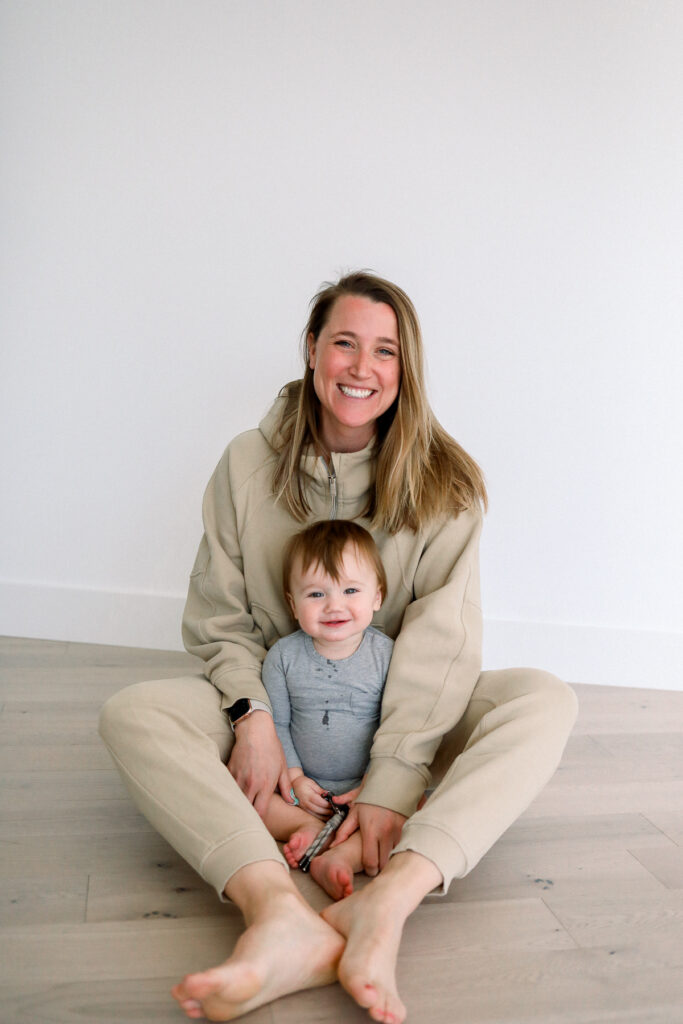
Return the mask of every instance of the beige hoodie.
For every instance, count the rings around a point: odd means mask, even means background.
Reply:
[[[373,741],[370,764],[360,801],[386,807],[410,816],[430,778],[429,768],[442,736],[455,725],[464,712],[480,672],[481,624],[478,563],[479,511],[469,511],[432,524],[416,534],[406,529],[394,535],[371,529],[382,556],[388,580],[387,598],[372,623],[396,640],[382,703],[381,723]],[[258,428],[240,435],[229,444],[206,489],[203,506],[204,533],[191,576],[183,623],[183,639],[187,650],[205,660],[207,677],[223,694],[223,709],[242,696],[268,701],[261,680],[261,664],[267,649],[296,628],[281,588],[282,549],[287,539],[301,528],[272,494],[271,481],[276,456],[271,444],[280,416],[282,399],[278,399]],[[374,476],[373,444],[357,453],[332,453],[331,468],[311,451],[300,465],[314,521],[330,518],[356,519],[369,530],[371,524],[361,517]]]

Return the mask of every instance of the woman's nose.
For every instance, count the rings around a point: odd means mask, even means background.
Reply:
[[[355,354],[355,357],[352,366],[352,371],[356,377],[364,378],[370,375],[370,365],[369,356],[359,349]]]

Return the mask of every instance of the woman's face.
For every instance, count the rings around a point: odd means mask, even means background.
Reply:
[[[309,365],[313,372],[314,389],[321,405],[321,425],[322,439],[329,451],[346,452],[359,451],[369,443],[376,431],[376,421],[392,404],[397,397],[401,378],[398,326],[395,313],[389,305],[358,296],[346,295],[335,301],[325,325],[316,341],[310,333],[308,339]]]

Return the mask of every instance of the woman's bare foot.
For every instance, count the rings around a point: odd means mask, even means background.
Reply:
[[[318,828],[313,823],[301,826],[292,833],[283,848],[284,855],[290,867],[294,868],[298,867],[299,862],[308,848],[322,829],[325,823],[321,821]]]
[[[402,1024],[406,1016],[406,1009],[398,994],[395,979],[396,962],[405,921],[426,894],[442,882],[442,875],[432,862],[418,854],[410,851],[400,853],[393,857],[379,875],[362,890],[323,910],[322,917],[348,939],[338,970],[339,981],[359,1005],[368,1009],[371,1018],[383,1024]]]
[[[187,976],[170,991],[190,1019],[205,1017],[212,1021],[229,1021],[286,994],[336,981],[336,969],[345,944],[341,935],[312,911],[302,898],[291,893],[277,893],[269,900],[267,907],[256,914],[239,940],[232,955],[224,964],[206,971]]]
[[[395,979],[396,962],[404,923],[403,919],[396,921],[389,912],[386,902],[377,895],[376,880],[360,891],[322,911],[323,918],[347,938],[347,946],[338,969],[339,981],[357,1003],[368,1010],[371,1018],[384,1024],[401,1024],[406,1018],[406,1009],[398,994]]]

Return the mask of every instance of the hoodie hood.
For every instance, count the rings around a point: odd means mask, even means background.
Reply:
[[[286,397],[282,396],[278,396],[268,411],[259,423],[259,429],[271,448],[276,449],[275,441],[278,435],[278,429],[286,407]]]

